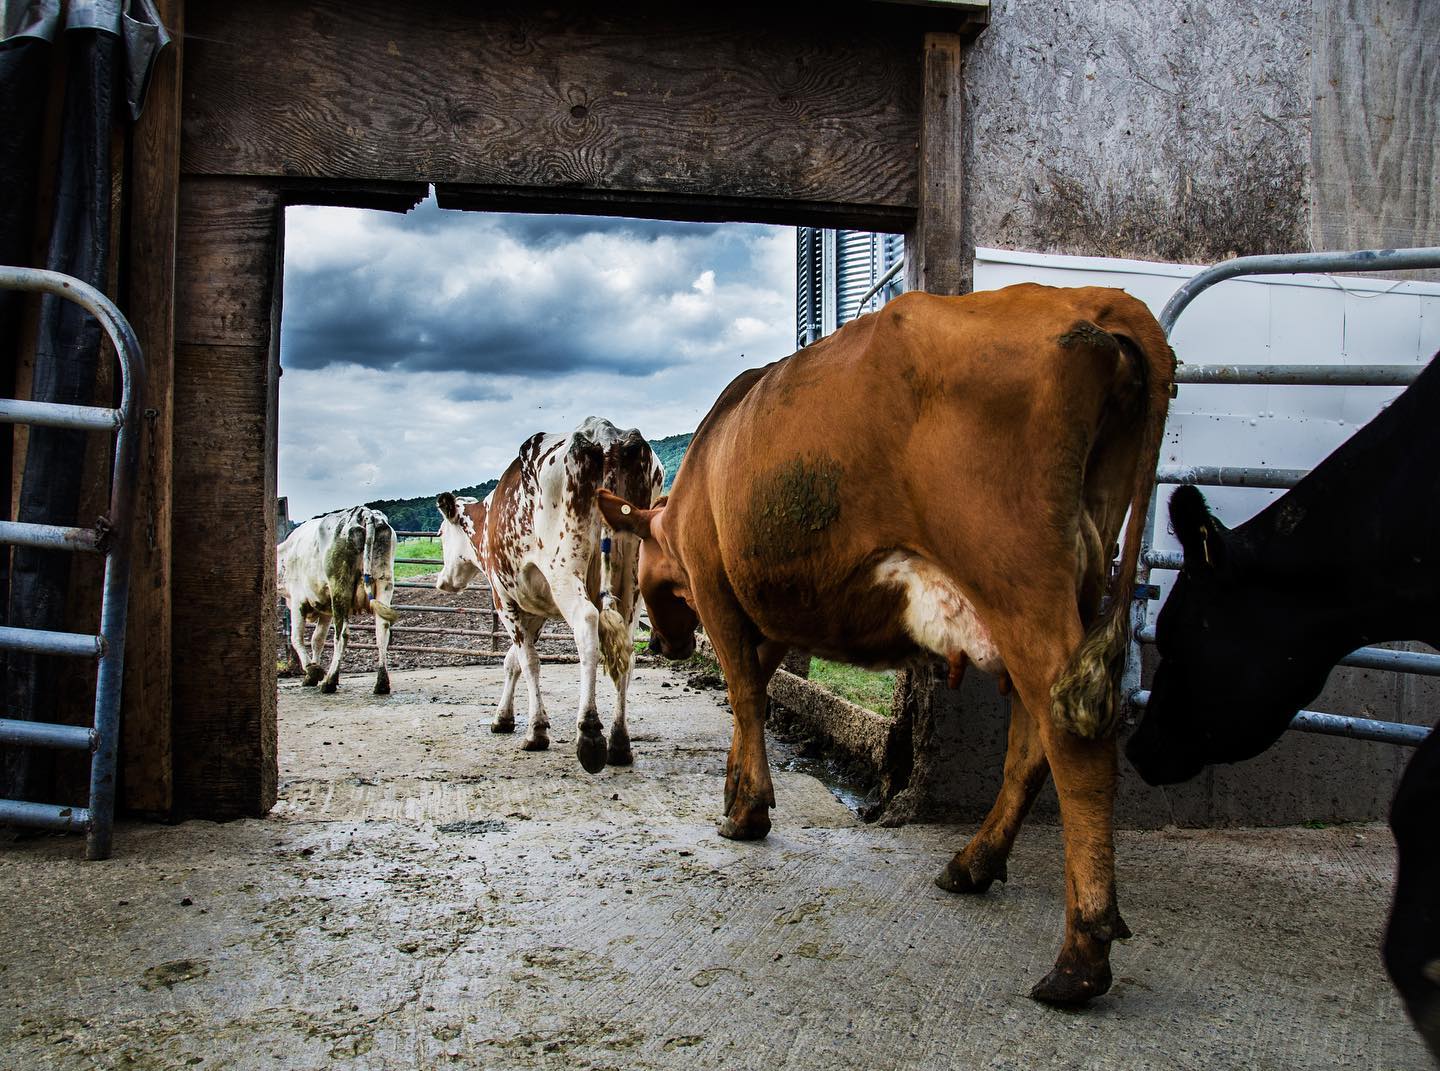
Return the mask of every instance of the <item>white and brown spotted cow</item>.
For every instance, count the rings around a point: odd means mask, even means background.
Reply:
[[[514,690],[523,671],[529,690],[530,724],[521,747],[539,751],[549,747],[549,721],[539,689],[539,659],[534,644],[546,620],[563,617],[573,631],[581,666],[576,749],[581,765],[593,774],[609,763],[626,766],[633,760],[625,717],[627,692],[633,658],[632,637],[638,610],[637,586],[638,538],[628,533],[608,535],[595,505],[601,487],[648,506],[660,496],[665,472],[642,435],[634,429],[622,431],[603,418],[589,417],[570,435],[538,433],[527,440],[484,504],[445,493],[438,497],[444,566],[435,586],[443,591],[458,592],[482,571],[488,577],[498,613],[513,641],[505,659],[506,679],[492,728],[496,732],[514,731]],[[595,700],[597,666],[602,660],[617,689],[616,708],[607,745]]]
[[[397,617],[389,605],[394,587],[395,534],[384,513],[363,507],[354,507],[302,522],[277,548],[277,590],[288,606],[290,618],[290,642],[300,659],[306,687],[320,683],[322,692],[335,692],[348,637],[349,613],[370,611],[375,615],[378,666],[374,694],[390,693],[386,657],[391,626]],[[332,663],[322,678],[319,662],[332,616],[336,635]],[[308,621],[316,623],[308,652],[303,642],[303,625]]]

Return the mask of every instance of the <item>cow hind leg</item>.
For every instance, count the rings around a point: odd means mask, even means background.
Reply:
[[[305,669],[303,686],[317,686],[325,675],[320,663],[331,619],[330,614],[318,613],[314,624],[309,649],[310,657]]]
[[[1002,785],[996,800],[981,826],[962,851],[958,852],[935,879],[937,885],[950,892],[981,894],[996,880],[1007,881],[1007,860],[1020,827],[1048,774],[1048,766],[1035,719],[1018,696],[1013,699]]]
[[[375,624],[378,663],[376,678],[373,691],[374,695],[388,695],[391,691],[391,685],[387,665],[387,655],[392,625],[376,613]]]
[[[587,772],[597,773],[605,767],[607,760],[607,748],[603,725],[599,717],[596,701],[596,683],[599,660],[599,612],[589,600],[583,585],[578,579],[566,577],[567,583],[552,585],[552,596],[563,617],[571,627],[580,661],[580,692],[577,707],[576,736],[576,752],[578,761]]]
[[[627,667],[615,681],[616,695],[616,705],[608,740],[607,761],[611,766],[627,766],[633,764],[633,756],[626,718],[626,706],[628,687],[631,678],[632,670]]]

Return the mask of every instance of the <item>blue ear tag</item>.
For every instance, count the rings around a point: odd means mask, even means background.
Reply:
[[[600,548],[603,554],[610,554],[612,547],[611,536],[602,537]]]

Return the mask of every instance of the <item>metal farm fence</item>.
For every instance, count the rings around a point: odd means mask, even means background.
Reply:
[[[1174,294],[1161,313],[1160,322],[1168,337],[1183,310],[1202,292],[1221,281],[1239,276],[1307,273],[1362,272],[1440,267],[1440,247],[1243,257],[1217,264],[1195,275]],[[1406,386],[1416,379],[1425,366],[1223,365],[1180,365],[1175,381],[1180,384],[1292,385],[1301,386]],[[1155,632],[1149,621],[1149,601],[1159,595],[1150,582],[1152,569],[1178,570],[1184,562],[1180,553],[1156,551],[1151,545],[1159,490],[1151,499],[1132,612],[1132,645],[1122,692],[1135,707],[1145,707],[1150,693],[1141,687],[1141,644],[1155,642]],[[1416,746],[1432,731],[1427,727],[1302,709],[1288,727],[1293,730]],[[1292,488],[1308,471],[1259,467],[1159,467],[1156,484],[1194,484],[1203,486]],[[1440,677],[1440,655],[1363,647],[1341,660],[1340,665]]]
[[[389,652],[396,654],[433,654],[472,659],[504,656],[510,645],[510,634],[503,631],[489,595],[489,585],[481,579],[471,584],[467,591],[474,592],[480,606],[436,606],[395,601],[391,607],[399,614],[437,614],[460,615],[460,620],[488,621],[488,627],[447,627],[443,625],[393,624]],[[477,641],[475,646],[464,647],[424,645],[407,642],[408,637],[421,635],[463,637]],[[541,642],[563,640],[570,636],[570,630],[557,621],[546,622],[540,634]],[[353,629],[346,651],[375,651],[376,647],[369,635]],[[395,565],[432,565],[438,568],[443,565],[443,559],[396,556]],[[394,588],[433,590],[433,583],[397,578]],[[397,539],[435,539],[435,532],[396,531]],[[543,663],[572,663],[578,660],[574,654],[558,655],[540,655]],[[288,643],[289,631],[285,608],[281,603],[281,632]],[[333,646],[333,629],[329,629],[326,641],[326,648]]]

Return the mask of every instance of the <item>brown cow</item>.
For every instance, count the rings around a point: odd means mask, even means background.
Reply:
[[[667,504],[649,510],[602,492],[601,510],[611,526],[641,535],[641,584],[659,653],[676,659],[692,653],[696,621],[704,625],[726,675],[735,720],[720,834],[737,840],[766,836],[774,800],[763,733],[767,681],[791,646],[862,666],[898,666],[939,655],[949,661],[953,683],[968,661],[1014,682],[1015,695],[1002,790],[980,830],[936,879],[947,891],[980,893],[1000,878],[1019,826],[1049,769],[1055,776],[1065,836],[1067,934],[1055,967],[1031,992],[1038,1000],[1079,1004],[1110,988],[1109,943],[1129,934],[1115,906],[1112,829],[1118,682],[1128,633],[1128,586],[1102,611],[1110,560],[1127,508],[1131,511],[1119,577],[1133,577],[1174,375],[1174,358],[1161,329],[1142,303],[1113,288],[1058,289],[1026,284],[958,298],[909,293],[787,359],[742,374],[727,387],[695,433]]]

